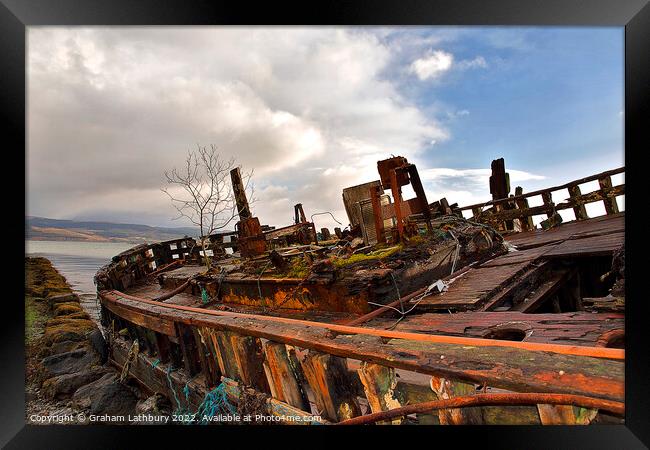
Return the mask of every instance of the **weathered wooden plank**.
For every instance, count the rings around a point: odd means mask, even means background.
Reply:
[[[216,355],[220,371],[223,375],[236,380],[241,380],[241,375],[236,361],[234,352],[230,338],[233,333],[229,331],[222,331],[205,327],[200,329],[203,337],[209,337]]]
[[[242,382],[247,386],[251,386],[260,392],[270,393],[269,386],[265,374],[263,364],[264,358],[260,339],[255,337],[232,334],[230,339],[235,358],[236,363],[238,367]]]
[[[221,375],[218,366],[216,357],[212,352],[209,344],[204,341],[197,327],[192,327],[192,329],[200,358],[202,370],[209,387],[213,387],[219,384]]]
[[[571,196],[571,200],[577,204],[573,208],[574,213],[577,220],[585,220],[589,218],[585,208],[584,203],[579,202],[579,197],[581,197],[581,191],[579,186],[575,185],[568,188],[569,195]]]
[[[520,222],[522,231],[528,231],[534,229],[534,225],[531,215],[526,217],[519,218]],[[525,210],[529,209],[529,204],[527,198],[519,198],[515,201],[517,208],[521,210]],[[523,193],[523,188],[519,186],[515,190],[515,197],[521,196]]]
[[[571,181],[562,185],[555,186],[529,192],[520,197],[527,198],[538,195],[542,195],[545,192],[551,192],[569,188],[569,187],[582,184],[602,178],[625,172],[625,167],[619,168],[607,171],[580,179]],[[469,210],[478,207],[506,202],[513,200],[518,200],[520,196],[516,196],[513,198],[503,198],[495,200],[482,204],[476,204],[460,207],[459,210]]]
[[[167,363],[170,358],[170,344],[168,336],[157,332],[155,332],[156,340],[156,349],[158,356],[159,360],[163,363]]]
[[[195,339],[191,327],[179,323],[177,326],[180,349],[182,353],[184,366],[191,377],[201,371],[200,358]]]
[[[114,303],[110,303],[105,305],[108,309],[118,316],[133,323],[169,336],[176,336],[176,329],[173,321],[149,315],[145,311],[137,312]]]
[[[586,237],[574,236],[576,238],[568,239],[554,247],[544,254],[543,258],[549,258],[573,256],[608,256],[612,255],[614,251],[624,245],[625,239],[625,232],[617,232],[607,235]]]
[[[332,339],[332,331],[361,333],[353,327],[314,323],[308,325],[299,321],[267,317],[263,320],[251,315],[200,310],[192,311],[185,307],[167,305],[162,308],[167,316],[200,327],[219,328],[314,350],[417,372],[472,382],[482,383],[501,388],[527,392],[555,392],[572,393],[619,400],[623,398],[623,361],[576,355],[583,352],[581,347],[497,341],[440,336],[432,336],[373,330],[362,330],[367,334],[339,335]],[[142,301],[134,301],[121,296],[119,301],[136,309],[151,306]],[[614,355],[624,354],[622,350],[600,349],[603,355]],[[102,293],[102,301],[108,301],[110,294]],[[422,340],[406,339],[407,334],[415,339],[420,336]],[[593,354],[593,349],[588,348],[585,354]],[[380,336],[394,340],[386,342]],[[440,359],[445,355],[452,357]]]
[[[603,200],[607,215],[619,213],[619,211],[616,200],[615,198],[609,196]],[[606,176],[598,179],[599,185],[602,190],[607,190],[612,188],[611,176]]]
[[[572,273],[569,269],[555,271],[535,289],[533,293],[525,298],[520,304],[514,306],[511,310],[526,313],[531,313],[538,309],[550,296],[556,292]]]
[[[625,231],[625,213],[620,213],[612,216],[607,215],[571,223],[566,223],[552,230],[546,231],[538,230],[510,235],[504,238],[509,242],[521,250],[549,244],[561,242],[574,236],[588,237],[591,236],[602,235]]]
[[[534,315],[511,311],[503,312],[484,312],[474,311],[449,314],[426,313],[415,316],[408,316],[397,325],[396,330],[419,333],[428,333],[458,336],[485,337],[493,330],[511,328],[521,330],[526,342],[560,343],[570,345],[597,346],[599,337],[604,333],[624,327],[624,314],[607,313],[575,312],[555,314],[550,313]],[[368,326],[385,327],[392,324],[394,320],[372,321]]]
[[[569,405],[555,405],[539,404],[537,407],[540,419],[542,425],[586,425],[590,423],[597,414],[599,411],[590,409],[577,407]]]
[[[296,425],[316,425],[327,424],[330,423],[322,418],[318,419],[313,415],[309,413],[273,398],[268,398],[267,405],[271,415],[286,418],[282,423]],[[226,393],[229,399],[235,404],[240,397],[242,386],[237,381],[224,377],[222,379],[224,384]]]
[[[383,411],[403,406],[404,399],[400,397],[397,387],[397,379],[395,375],[395,369],[380,365],[363,362],[358,370],[358,375],[363,386],[365,394],[372,412]],[[396,418],[391,421],[383,421],[377,423],[379,424],[401,424],[405,418]]]
[[[304,377],[299,363],[295,355],[295,351],[288,352],[286,344],[268,341],[263,344],[264,353],[265,357],[264,362],[264,367],[270,389],[273,397],[290,405],[303,410],[309,410],[309,402],[305,393],[301,385],[301,381]]]
[[[324,418],[333,421],[339,421],[358,416],[361,412],[353,382],[349,378],[349,373],[344,359],[330,354],[310,350],[299,361],[314,396],[315,403]]]
[[[482,410],[478,407],[470,407],[472,408],[454,409],[442,409],[438,411],[440,424],[447,425],[478,425],[483,423]],[[431,379],[431,388],[437,395],[438,399],[450,399],[457,396],[474,395],[476,392],[474,385],[433,376]]]

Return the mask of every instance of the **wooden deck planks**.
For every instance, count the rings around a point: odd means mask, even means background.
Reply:
[[[523,331],[527,336],[523,341],[530,342],[549,343],[588,346],[596,346],[599,337],[604,333],[611,330],[624,328],[624,315],[617,313],[604,313],[578,312],[549,314],[529,314],[518,312],[480,312],[461,312],[453,314],[427,313],[418,315],[408,316],[398,324],[394,330],[408,332],[473,337],[485,337],[493,330],[511,328]],[[393,324],[396,319],[376,319],[366,324],[367,327],[384,328]]]
[[[625,236],[624,232],[617,232],[615,233],[599,236],[595,236],[580,238],[580,236],[575,236],[555,246],[543,255],[546,258],[553,258],[571,256],[605,256],[610,255],[624,244],[625,240]]]
[[[486,267],[480,267],[475,269],[471,269],[464,275],[453,283],[446,292],[425,297],[419,304],[424,307],[468,309],[479,305],[493,295],[511,279],[532,263],[529,259],[522,262],[505,265],[497,265]]]
[[[505,238],[511,243],[522,249],[498,257],[483,264],[479,267],[470,269],[466,274],[450,286],[446,292],[429,296],[421,300],[420,304],[423,308],[436,309],[452,308],[463,309],[473,309],[487,302],[509,284],[509,280],[526,270],[531,264],[541,259],[578,256],[591,256],[610,255],[624,243],[624,212],[615,215],[600,217],[563,225],[553,230],[521,233]]]
[[[603,216],[581,221],[562,224],[557,228],[545,231],[539,230],[514,234],[506,237],[506,240],[520,249],[526,249],[563,241],[577,235],[581,235],[586,237],[591,234],[608,234],[625,231],[625,213],[618,213],[618,214]]]

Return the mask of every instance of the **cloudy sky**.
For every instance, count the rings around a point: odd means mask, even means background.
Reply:
[[[488,178],[491,160],[503,156],[513,184],[529,191],[623,165],[623,28],[500,28],[456,27],[348,28],[322,27],[298,28],[188,27],[28,28],[28,104],[27,197],[28,214],[61,219],[102,220],[166,226],[184,226],[164,194],[164,170],[182,165],[188,150],[200,145],[216,145],[225,157],[234,156],[244,170],[253,169],[257,201],[252,211],[266,224],[280,226],[292,223],[294,203],[302,202],[307,215],[330,210],[340,222],[348,223],[341,200],[342,188],[377,179],[376,161],[401,154],[418,166],[430,203],[444,196],[452,203],[466,204],[489,200]],[[316,216],[316,227],[337,225],[327,216]]]

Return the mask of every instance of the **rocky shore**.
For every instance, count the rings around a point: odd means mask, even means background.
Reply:
[[[26,424],[148,423],[147,420],[130,420],[131,417],[157,417],[165,413],[164,399],[156,395],[148,397],[127,377],[122,383],[118,371],[108,364],[108,347],[101,331],[81,306],[79,297],[72,290],[64,277],[59,274],[47,259],[25,257],[25,281],[26,415]],[[153,419],[149,423],[157,423]]]

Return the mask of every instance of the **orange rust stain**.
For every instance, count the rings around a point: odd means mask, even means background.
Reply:
[[[595,394],[605,395],[609,398],[624,398],[624,382],[598,377],[591,377],[579,373],[573,374],[565,373],[561,375],[559,372],[541,372],[533,375],[534,379],[546,384],[553,384],[567,386],[574,386],[582,391],[588,392]]]

